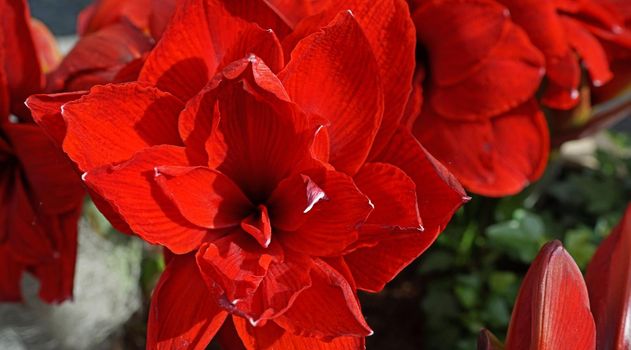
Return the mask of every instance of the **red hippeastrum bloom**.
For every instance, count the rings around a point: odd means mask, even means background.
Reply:
[[[546,122],[534,98],[544,72],[544,57],[531,43],[523,30],[512,22],[507,9],[492,0],[459,1],[422,0],[413,17],[415,22],[423,60],[417,79],[417,97],[409,108],[412,119],[406,121],[418,139],[442,162],[452,171],[468,190],[488,196],[502,196],[516,193],[541,175],[547,162],[549,139]]]
[[[58,56],[51,35],[41,23],[31,21],[26,1],[0,0],[0,11],[2,18],[0,25],[0,301],[21,301],[20,283],[23,272],[28,271],[40,280],[40,297],[47,302],[60,302],[72,296],[73,279],[76,254],[77,221],[81,206],[83,192],[70,164],[37,125],[33,123],[30,114],[23,104],[24,99],[32,93],[43,91],[44,83],[43,70],[55,68]]]
[[[595,349],[596,341],[596,330],[590,308],[587,289],[579,268],[558,240],[547,244],[543,247],[529,269],[519,291],[516,303],[512,313],[505,348],[510,350],[527,349],[590,350]],[[499,342],[487,331],[482,331],[478,345],[478,349],[501,349]]]
[[[629,206],[622,221],[601,244],[589,265],[586,275],[586,281],[589,292],[591,307],[596,324],[598,350],[613,349],[629,349],[631,345],[631,340],[629,332],[631,309],[631,206]]]
[[[55,109],[39,113],[40,124],[62,142],[63,149],[84,173],[83,178],[98,206],[115,224],[168,249],[166,269],[153,294],[148,327],[148,348],[204,348],[218,331],[219,340],[231,348],[266,349],[359,349],[371,331],[362,315],[355,290],[377,291],[430,245],[458,207],[468,198],[456,181],[399,123],[409,94],[414,62],[414,32],[405,1],[381,0],[370,3],[348,1],[294,24],[278,7],[271,8],[263,1],[189,0],[178,7],[160,42],[147,58],[138,82],[93,87],[82,99],[64,104],[59,115]]]

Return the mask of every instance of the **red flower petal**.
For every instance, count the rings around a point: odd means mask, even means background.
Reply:
[[[161,38],[165,30],[175,11],[177,0],[151,0],[151,13],[149,19],[149,26],[152,37],[157,41]]]
[[[521,286],[511,318],[506,344],[506,349],[594,349],[596,345],[594,320],[590,311],[587,289],[580,271],[571,257],[558,241],[554,241],[545,245],[529,269]]]
[[[249,214],[252,205],[238,187],[226,176],[215,170],[203,167],[182,167],[164,166],[155,168],[155,179],[167,196],[172,199],[184,217],[192,223],[198,226],[215,229],[240,225],[240,221]]]
[[[11,253],[12,249],[10,245],[6,244],[0,244],[0,301],[5,302],[22,302],[21,289],[22,272],[27,268],[22,264],[14,259]]]
[[[387,146],[375,160],[391,164],[404,171],[416,184],[416,195],[420,216],[426,233],[437,236],[445,227],[455,212],[461,205],[469,200],[464,190],[453,175],[421,146],[408,131],[400,127]]]
[[[274,320],[283,328],[296,335],[316,337],[327,340],[344,336],[362,337],[372,334],[372,332],[362,316],[360,306],[352,289],[344,277],[323,261],[316,259],[311,272],[312,286],[300,293],[289,310]],[[327,305],[326,309],[321,307]]]
[[[262,247],[246,233],[237,228],[232,233],[210,243],[202,245],[197,254],[197,262],[208,287],[214,289],[215,296],[221,307],[231,312],[250,319],[254,322],[258,322],[260,316],[252,305],[255,292],[265,277],[272,261],[280,261],[282,257],[281,247],[273,243],[268,249]]]
[[[589,265],[586,276],[586,281],[589,291],[592,311],[596,324],[597,336],[597,349],[625,349],[631,346],[628,331],[631,320],[631,268],[631,206],[629,206],[621,222],[601,244]]]
[[[304,18],[317,14],[323,11],[333,4],[334,4],[334,1],[328,0],[319,0],[306,2],[291,0],[263,0],[275,11],[293,28]]]
[[[47,73],[56,68],[61,61],[62,57],[54,37],[46,25],[37,19],[31,18],[29,22],[33,41],[38,55],[38,61],[42,70],[42,73]]]
[[[268,5],[266,0],[222,0],[222,2],[228,11],[233,15],[244,19],[249,22],[254,22],[264,29],[271,29],[281,38],[287,35],[291,30],[288,24]]]
[[[503,196],[519,192],[532,181],[537,180],[545,168],[549,149],[549,137],[545,119],[534,102],[531,101],[487,122],[466,123],[462,122],[451,122],[434,114],[430,109],[425,109],[415,127],[415,134],[424,145],[455,174],[465,187],[473,192],[489,196]],[[463,148],[463,144],[468,146]]]
[[[76,101],[68,103],[63,106],[62,114],[67,124],[67,134],[63,144],[64,150],[83,172],[100,166],[125,161],[142,148],[159,144],[181,144],[176,130],[178,113],[183,107],[177,99],[168,93],[137,83],[101,86],[94,87],[89,94]]]
[[[273,215],[272,220],[275,228],[286,231],[293,231],[301,227],[309,217],[309,214],[318,202],[328,199],[325,192],[308,176],[303,174],[295,174],[281,181],[268,200],[268,205]]]
[[[152,41],[139,29],[126,22],[108,26],[98,31],[81,38],[74,47],[66,56],[59,66],[48,78],[48,91],[87,90],[93,85],[113,82],[118,72],[127,64],[140,57],[152,48]]]
[[[249,35],[243,36],[244,31],[253,32],[265,32],[256,26],[230,14],[218,0],[191,0],[178,7],[168,27],[156,47],[149,56],[138,80],[149,82],[163,90],[170,92],[184,101],[188,100],[203,88],[206,84],[216,73],[222,62],[227,63],[243,57],[248,54],[253,53],[259,55],[265,62],[277,62],[279,56],[283,57],[280,46],[270,54],[269,47],[274,46],[277,41],[272,33],[261,33],[259,37],[267,36],[273,43],[263,45],[257,41],[254,47],[246,47],[240,40],[248,40]],[[232,49],[235,45],[247,51],[242,52]],[[265,52],[255,51],[262,47],[265,48]]]
[[[78,99],[88,92],[83,91],[78,92],[74,92],[55,94],[43,95],[32,95],[27,99],[25,103],[30,110],[34,120],[41,128],[54,142],[59,147],[61,147],[66,134],[66,125],[61,113],[61,107],[67,103]]]
[[[0,35],[5,55],[0,63],[0,70],[4,70],[8,84],[12,110],[23,110],[23,101],[30,95],[40,91],[43,86],[44,81],[30,27],[30,14],[26,0],[0,0],[0,13],[2,13],[2,21],[0,25]]]
[[[205,229],[194,225],[184,218],[177,208],[161,190],[154,180],[155,168],[168,165],[181,166],[189,166],[183,148],[164,145],[144,149],[135,154],[131,159],[118,165],[102,167],[90,171],[84,175],[84,180],[91,189],[115,208],[118,213],[124,218],[134,232],[150,243],[164,245],[176,254],[186,253],[198,247],[205,238],[210,239],[209,232]]]
[[[147,349],[205,349],[226,318],[227,313],[218,306],[214,297],[207,288],[192,255],[174,257],[169,263],[153,293],[152,297],[148,324]]]
[[[270,245],[272,237],[272,228],[268,211],[266,205],[258,205],[255,211],[241,221],[241,228],[255,238],[262,247],[266,248]]]
[[[248,349],[284,349],[307,350],[353,350],[364,349],[364,339],[360,337],[339,337],[329,341],[324,341],[320,339],[311,337],[305,337],[293,334],[285,330],[272,322],[268,322],[265,326],[259,327],[251,327],[242,318],[233,317],[234,325],[239,336]]]
[[[83,199],[84,191],[77,175],[69,161],[65,159],[62,152],[51,143],[49,139],[39,127],[29,124],[6,124],[4,130],[12,144],[15,154],[19,159],[29,183],[29,187],[34,193],[41,209],[48,213],[61,213],[75,209],[81,205]]]
[[[562,18],[562,23],[564,24],[570,45],[574,48],[581,57],[585,67],[589,73],[593,84],[596,86],[600,86],[612,79],[613,75],[609,69],[608,58],[603,48],[596,38],[588,31],[581,27],[580,23],[569,18]]]
[[[342,173],[333,171],[326,171],[322,173],[307,173],[310,177],[326,194],[327,199],[320,201],[309,210],[309,217],[301,227],[295,231],[279,233],[279,237],[286,247],[314,256],[327,256],[338,255],[351,243],[357,239],[357,229],[368,217],[373,209],[369,199],[361,193],[351,178]]]
[[[483,329],[480,333],[478,338],[477,349],[480,350],[504,350],[504,346],[489,330]]]
[[[291,60],[279,76],[292,99],[305,111],[328,119],[332,123],[327,127],[332,151],[330,162],[339,170],[352,175],[358,170],[367,157],[381,122],[383,114],[383,93],[379,82],[378,69],[373,52],[361,28],[350,12],[343,12],[338,15],[330,25],[302,40],[293,51]]]

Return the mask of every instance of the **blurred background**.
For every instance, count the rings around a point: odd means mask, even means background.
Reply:
[[[502,339],[505,335],[513,303],[522,278],[543,243],[553,239],[560,239],[583,270],[599,243],[618,221],[631,195],[631,122],[628,118],[615,127],[588,138],[566,144],[552,154],[546,175],[519,195],[501,199],[476,197],[459,212],[447,229],[424,255],[400,274],[382,293],[376,295],[360,294],[365,314],[376,335],[368,338],[368,350],[450,349],[457,350],[474,349],[478,332],[485,327]],[[28,291],[25,305],[0,304],[0,349],[144,349],[148,299],[163,266],[160,251],[135,239],[116,233],[88,201],[80,231],[75,300],[58,306],[42,305],[36,298],[37,282],[26,277],[24,283]],[[74,33],[77,14],[90,0],[30,0],[32,15],[46,23],[56,35],[68,41]]]

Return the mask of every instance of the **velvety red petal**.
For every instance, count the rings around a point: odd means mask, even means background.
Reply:
[[[387,146],[376,159],[376,161],[392,164],[405,172],[416,184],[416,195],[419,211],[425,232],[437,236],[445,227],[457,209],[469,199],[461,185],[451,173],[440,163],[412,136],[410,132],[400,127]]]
[[[473,192],[491,196],[503,196],[516,193],[540,176],[546,166],[549,149],[549,136],[545,119],[535,103],[531,101],[487,122],[451,122],[436,115],[429,109],[424,110],[415,127],[415,135],[428,149],[435,156],[452,171],[465,187]],[[463,148],[463,144],[468,146]]]
[[[216,128],[210,135],[206,142],[206,151],[209,157],[209,167],[215,168],[230,177],[253,202],[264,203],[280,181],[300,169],[300,164],[311,159],[310,147],[317,129],[302,111],[293,104],[285,100],[284,91],[277,78],[254,56],[226,68],[223,74],[226,80],[216,88],[217,108],[220,118]],[[202,110],[198,117],[211,118],[212,110]]]
[[[631,321],[631,206],[629,206],[621,222],[601,244],[589,264],[586,276],[586,281],[589,292],[592,312],[596,323],[597,343],[597,349],[628,349],[631,345],[628,331]]]
[[[99,166],[125,161],[140,149],[153,145],[166,144],[181,144],[177,130],[177,115],[183,107],[176,97],[155,88],[138,83],[98,86],[91,89],[89,94],[78,100],[65,104],[61,112],[67,125],[67,134],[63,144],[64,150],[83,172]]]
[[[189,0],[178,6],[170,23],[156,47],[149,56],[138,80],[149,82],[164,90],[172,93],[184,101],[188,100],[201,90],[216,73],[222,62],[230,62],[252,53],[262,57],[265,62],[276,62],[278,54],[282,58],[282,51],[279,46],[270,58],[268,49],[270,45],[263,45],[259,42],[255,42],[255,47],[249,47],[239,44],[245,30],[265,32],[255,25],[230,14],[220,0]],[[241,52],[231,48],[238,44],[247,51]],[[266,52],[252,51],[261,47],[265,48]],[[274,38],[273,33],[267,33],[268,37]],[[229,50],[232,57],[227,56]],[[260,36],[267,35],[261,32]]]
[[[333,171],[326,171],[308,174],[311,178],[324,192],[326,199],[321,200],[309,209],[309,217],[299,229],[289,232],[283,232],[278,235],[284,245],[292,249],[314,256],[325,256],[338,255],[351,243],[357,239],[357,228],[366,221],[373,209],[372,203],[357,187],[351,178],[342,173]]]
[[[292,52],[290,61],[286,67],[279,75],[291,98],[305,111],[328,119],[331,123],[327,127],[331,145],[330,163],[339,170],[352,175],[358,170],[367,157],[383,117],[383,93],[379,79],[379,70],[371,47],[357,21],[350,12],[342,12],[326,27],[302,40]]]
[[[287,23],[293,28],[304,18],[317,14],[325,10],[331,6],[335,5],[335,1],[329,0],[302,1],[288,0],[264,0]]]
[[[237,228],[232,233],[210,243],[202,245],[197,254],[197,262],[209,288],[213,288],[213,292],[221,307],[231,312],[250,319],[257,323],[261,315],[257,313],[258,309],[252,306],[254,295],[266,275],[271,262],[282,260],[282,248],[273,242],[269,248],[263,248],[246,233]]]
[[[175,11],[177,0],[151,0],[151,13],[149,19],[149,26],[152,37],[157,41],[161,38],[167,26]]]
[[[29,22],[33,41],[38,55],[38,59],[43,73],[45,74],[56,68],[61,61],[62,57],[55,39],[53,35],[45,24],[37,19],[31,18]]]
[[[39,202],[40,208],[49,213],[61,213],[80,207],[84,195],[84,191],[78,175],[74,170],[71,163],[66,159],[60,149],[56,147],[38,126],[30,124],[7,124],[4,129],[13,146],[14,151],[22,166],[29,184]]]
[[[596,335],[594,323],[590,310],[587,289],[580,271],[576,264],[558,240],[545,245],[529,269],[521,286],[511,318],[505,348],[518,350],[523,349],[595,349]]]
[[[74,47],[66,56],[59,66],[48,78],[48,91],[87,90],[93,85],[113,82],[117,72],[126,64],[141,57],[152,48],[153,44],[150,38],[139,29],[126,22],[108,26],[98,31],[81,38]]]
[[[76,100],[88,93],[80,90],[80,92],[74,92],[55,94],[43,95],[31,95],[25,102],[26,106],[30,109],[33,119],[41,128],[54,142],[59,147],[61,147],[66,134],[66,125],[62,115],[61,107],[68,102]]]
[[[163,166],[188,166],[184,149],[179,147],[163,145],[144,149],[135,154],[131,159],[118,165],[101,167],[86,173],[83,177],[86,184],[99,196],[109,203],[125,220],[134,232],[150,243],[164,245],[177,254],[187,253],[198,247],[201,243],[210,233],[205,229],[194,225],[184,218],[173,202],[165,195],[154,180],[155,168]]]
[[[224,5],[229,12],[233,15],[244,19],[249,22],[257,23],[262,29],[270,29],[276,33],[281,38],[287,35],[292,30],[289,26],[273,8],[268,5],[267,0],[223,0]]]
[[[218,305],[215,298],[208,289],[198,269],[194,256],[189,255],[175,257],[170,261],[153,293],[151,303],[147,328],[147,349],[205,349],[226,318],[227,312],[221,309]]]
[[[0,25],[3,47],[5,53],[4,60],[0,64],[5,72],[10,94],[11,110],[23,110],[23,102],[29,95],[39,92],[43,86],[44,79],[30,28],[30,12],[26,0],[0,0],[0,13],[2,13],[2,21]]]
[[[583,61],[583,63],[590,75],[593,85],[600,86],[612,79],[613,75],[609,69],[608,58],[603,48],[595,37],[588,31],[581,27],[580,23],[569,18],[563,18],[562,21],[566,30],[569,43],[577,52]]]
[[[348,336],[363,337],[373,333],[366,323],[361,312],[360,306],[351,287],[341,274],[319,259],[315,259],[311,273],[312,285],[300,293],[289,310],[274,320],[282,327],[295,335],[315,337],[328,340],[338,337]],[[322,305],[328,305],[324,309]]]
[[[292,231],[301,227],[309,217],[309,213],[318,202],[328,199],[325,192],[309,176],[302,174],[295,174],[280,182],[268,200],[268,206],[273,214],[272,219],[275,228],[287,231]]]
[[[326,341],[312,337],[305,337],[293,334],[285,330],[272,322],[268,322],[265,326],[259,327],[253,327],[248,324],[242,319],[236,317],[232,318],[238,335],[249,350],[285,349],[308,350],[359,350],[365,348],[363,337],[339,337],[330,341]]]
[[[172,199],[184,217],[196,225],[208,228],[222,228],[239,225],[240,221],[249,214],[252,205],[236,185],[226,176],[215,170],[204,167],[182,167],[164,166],[155,168],[155,179],[167,196]]]

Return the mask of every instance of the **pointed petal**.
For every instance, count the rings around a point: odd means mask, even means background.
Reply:
[[[137,153],[129,160],[118,165],[101,167],[86,173],[83,177],[86,184],[97,194],[111,205],[125,220],[136,234],[150,243],[164,245],[176,254],[181,254],[189,252],[199,246],[209,233],[206,229],[194,225],[184,218],[172,201],[161,191],[158,185],[154,180],[155,168],[163,166],[189,166],[183,148],[163,145],[144,149]]]
[[[543,247],[523,280],[511,318],[506,343],[506,349],[526,349],[594,349],[596,345],[594,320],[590,311],[587,289],[580,271],[573,259],[562,246],[560,242],[556,241],[547,244]]]
[[[274,320],[282,327],[296,335],[316,337],[327,340],[344,336],[363,337],[373,333],[366,323],[361,312],[360,306],[352,289],[344,277],[323,261],[315,258],[314,265],[311,271],[312,285],[301,293],[287,312]],[[321,305],[328,305],[325,310]]]
[[[252,236],[263,248],[267,248],[270,245],[272,237],[272,228],[268,211],[266,205],[259,205],[254,212],[241,221],[241,228]]]
[[[337,169],[351,175],[355,173],[367,158],[383,116],[383,94],[379,80],[379,72],[373,52],[361,28],[350,12],[342,12],[326,27],[320,32],[313,34],[302,40],[293,51],[291,60],[279,76],[292,99],[305,111],[329,119],[328,133],[332,150],[330,162]]]
[[[59,66],[48,78],[48,91],[65,91],[84,90],[88,89],[93,85],[113,82],[117,72],[127,64],[141,57],[153,47],[152,41],[139,29],[126,22],[108,26],[98,31],[81,38],[73,48],[66,56]]]
[[[436,236],[444,229],[454,213],[460,206],[469,200],[464,190],[453,175],[440,163],[406,130],[401,126],[382,153],[376,157],[375,161],[392,164],[405,172],[416,184],[416,196],[418,203],[418,208],[425,232]]]
[[[177,115],[183,107],[177,99],[169,94],[140,83],[129,83],[114,85],[98,86],[91,89],[89,94],[78,100],[63,105],[62,115],[67,125],[67,134],[63,144],[64,150],[83,172],[97,167],[127,160],[139,150],[145,147],[161,144],[181,144],[177,130]]]
[[[326,341],[312,337],[305,337],[293,334],[285,330],[273,322],[268,322],[265,326],[257,327],[253,327],[248,324],[241,318],[233,317],[234,325],[239,336],[248,349],[285,349],[308,350],[357,350],[364,349],[364,339],[360,337],[339,337],[330,341]]]
[[[218,306],[214,297],[208,289],[198,269],[194,256],[190,255],[173,257],[163,273],[152,295],[148,325],[147,342],[147,349],[173,349],[180,348],[204,350],[227,317],[227,313]]]
[[[580,56],[586,69],[589,73],[592,83],[596,86],[600,86],[606,83],[614,77],[609,68],[608,58],[603,48],[596,38],[590,32],[583,28],[579,22],[569,18],[563,18],[562,21],[567,33],[569,43]]]
[[[200,0],[189,0],[178,6],[170,23],[156,47],[149,56],[141,72],[139,80],[148,82],[165,91],[170,92],[184,101],[189,100],[206,85],[221,67],[222,62],[228,63],[241,58],[251,53],[258,55],[266,62],[277,62],[280,55],[282,61],[282,50],[279,45],[270,54],[269,47],[278,42],[273,33],[266,33],[255,25],[230,14],[219,0],[204,1]],[[271,44],[262,45],[257,41],[254,48],[239,42],[242,38],[246,38],[250,35],[243,35],[244,31],[255,32],[262,32],[258,37],[266,37],[272,40]],[[232,49],[239,46],[246,51]],[[258,51],[260,47],[265,48],[264,52]]]
[[[155,168],[155,179],[162,190],[175,204],[184,217],[192,223],[199,226],[214,229],[235,226],[247,215],[253,206],[238,187],[226,176],[215,170],[204,167],[182,167],[164,166]]]
[[[597,336],[597,349],[628,349],[631,345],[629,334],[631,322],[631,206],[629,206],[621,222],[601,244],[589,265],[586,276],[586,282],[588,287],[592,311],[596,324]]]
[[[299,229],[289,232],[282,232],[278,236],[285,246],[303,253],[315,256],[323,256],[338,255],[351,243],[357,239],[357,229],[369,216],[373,208],[368,198],[361,193],[351,178],[342,173],[333,171],[325,171],[311,174],[307,173],[324,192],[327,198],[318,202],[309,212],[309,217]]]
[[[61,107],[68,102],[76,100],[88,93],[82,90],[78,92],[74,92],[55,94],[49,94],[31,95],[25,102],[26,106],[30,109],[33,119],[54,142],[59,147],[61,147],[66,134],[66,125],[61,113]]]

